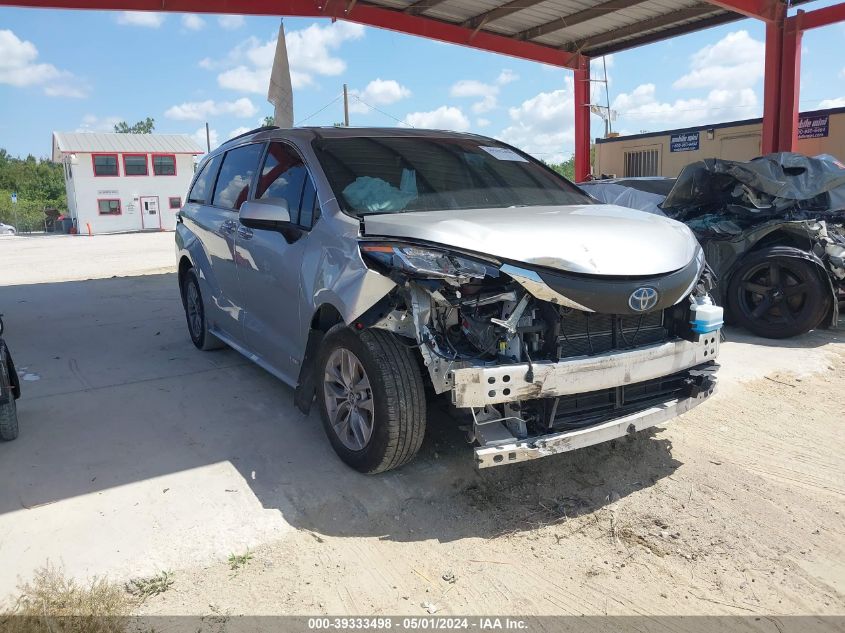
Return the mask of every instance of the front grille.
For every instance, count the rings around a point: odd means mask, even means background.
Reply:
[[[664,323],[664,311],[659,311],[637,315],[611,315],[590,313],[578,311],[572,311],[562,315],[558,340],[559,358],[599,354],[614,350],[624,350],[667,341],[669,335]]]
[[[583,427],[611,418],[629,414],[669,400],[688,396],[690,387],[690,372],[684,372],[648,381],[581,394],[559,397],[551,420],[552,428],[556,430],[566,430]]]

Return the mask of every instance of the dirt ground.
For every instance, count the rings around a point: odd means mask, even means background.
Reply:
[[[81,274],[96,277],[153,273],[172,250],[171,234],[56,239],[47,255],[65,267],[42,263],[38,273],[13,265],[0,291],[10,347],[26,380],[19,406],[21,438],[0,446],[0,592],[4,596],[48,559],[79,579],[104,574],[116,582],[171,571],[172,587],[142,604],[141,614],[469,614],[762,614],[845,614],[845,464],[842,457],[845,447],[845,346],[841,329],[814,333],[785,342],[763,341],[731,330],[721,352],[720,391],[706,403],[662,428],[626,440],[526,463],[482,471],[472,468],[470,448],[448,418],[433,411],[426,440],[417,459],[402,470],[365,478],[341,465],[329,448],[316,415],[302,416],[292,407],[290,390],[231,350],[201,354],[188,341],[173,273],[67,282]],[[13,257],[0,242],[0,261],[38,262],[45,238],[21,239]],[[228,560],[232,554],[245,556],[236,570]],[[97,257],[115,264],[97,268]]]
[[[252,560],[234,572],[226,562],[180,571],[173,589],[145,603],[144,613],[293,614],[418,614],[436,610],[440,614],[520,613],[581,615],[756,614],[845,614],[845,548],[843,452],[845,350],[840,343],[830,356],[827,371],[807,377],[780,372],[742,385],[728,398],[715,398],[661,431],[551,459],[461,476],[441,490],[428,492],[374,512],[350,502],[302,507],[314,525],[333,525],[332,531],[296,530],[281,541],[254,550]],[[421,459],[436,459],[441,447],[428,444]]]

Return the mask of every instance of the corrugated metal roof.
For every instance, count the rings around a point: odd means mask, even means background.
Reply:
[[[177,153],[202,154],[206,151],[200,145],[187,135],[167,134],[138,134],[77,132],[53,132],[53,143],[54,153],[82,152],[161,153]]]
[[[361,4],[383,7],[439,21],[497,34],[555,49],[577,52],[590,57],[614,52],[744,18],[740,15],[701,0],[361,0]],[[791,0],[791,5],[803,4],[809,0]]]

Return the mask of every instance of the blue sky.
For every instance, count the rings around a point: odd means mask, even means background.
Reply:
[[[0,144],[13,154],[49,155],[51,131],[110,130],[115,121],[155,117],[157,132],[184,133],[203,138],[207,119],[218,142],[255,125],[273,109],[266,101],[266,86],[279,19],[229,16],[19,9],[1,8],[0,13]],[[294,84],[295,121],[318,126],[343,120],[339,95],[345,81],[353,92],[352,125],[394,125],[401,121],[420,127],[440,127],[474,131],[506,140],[541,158],[556,161],[572,154],[572,72],[538,64],[348,23],[289,18],[285,20]],[[763,25],[746,20],[614,55],[607,59],[612,108],[618,112],[615,131],[633,133],[760,116],[762,108]],[[840,54],[845,28],[841,23],[804,34],[801,110],[845,105],[845,62]],[[601,135],[604,123],[593,117],[592,136]],[[601,60],[594,60],[593,73],[601,73]],[[832,2],[812,2],[807,9],[825,6]],[[593,99],[604,104],[603,88]]]

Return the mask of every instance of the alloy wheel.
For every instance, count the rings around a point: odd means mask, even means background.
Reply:
[[[203,318],[201,301],[198,290],[195,283],[188,281],[186,291],[186,307],[189,325],[192,337],[198,340],[202,332],[202,322]]]
[[[740,284],[740,307],[750,318],[775,323],[790,323],[795,321],[805,306],[809,290],[808,285],[790,266],[777,261],[768,261],[747,271]]]
[[[346,348],[339,347],[330,354],[326,364],[323,384],[325,404],[332,428],[340,441],[350,450],[359,451],[366,447],[372,435],[374,418],[374,403],[371,385],[363,365],[356,355]]]

